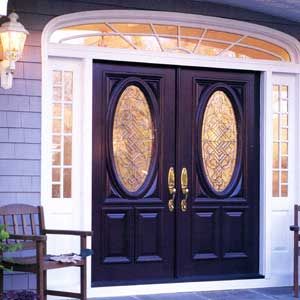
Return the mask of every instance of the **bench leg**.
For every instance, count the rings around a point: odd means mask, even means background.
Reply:
[[[87,287],[86,283],[87,277],[86,258],[84,258],[84,263],[80,268],[80,288],[81,300],[86,300],[87,298]],[[80,239],[80,246],[81,250],[86,249],[87,244],[86,243],[86,238],[85,236],[81,236]]]
[[[46,300],[47,283],[47,271],[44,271],[43,274],[43,282],[44,296]]]
[[[299,277],[298,260],[298,251],[294,250],[295,254],[294,255],[294,274],[293,279],[294,291],[294,295],[297,299],[299,296]]]
[[[80,281],[81,281],[80,285],[80,288],[81,300],[85,300],[87,299],[87,295],[86,290],[87,290],[86,281],[86,264],[84,264],[84,265],[80,267],[80,278],[81,276]]]
[[[0,269],[0,299],[3,299],[4,285],[4,273],[2,269]]]
[[[296,275],[295,273],[294,280],[294,295],[297,299],[299,296],[299,289],[298,278],[298,274]]]
[[[37,265],[36,277],[37,279],[37,295],[39,300],[44,300],[45,298],[45,293],[46,291],[44,290],[45,284],[44,272],[45,273],[43,266],[43,257],[45,249],[45,245],[42,242],[38,241],[37,241],[36,245]]]
[[[293,282],[294,288],[294,296],[298,298],[299,294],[299,250],[298,243],[299,237],[298,233],[294,233],[294,270]]]
[[[41,270],[36,274],[37,278],[37,295],[39,300],[43,300],[45,299],[44,282],[44,275],[42,270]]]

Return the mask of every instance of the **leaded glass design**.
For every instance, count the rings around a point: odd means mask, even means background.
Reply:
[[[246,59],[260,59],[278,61],[291,61],[288,51],[282,47],[265,40],[259,39],[244,33],[236,33],[213,29],[205,27],[190,27],[171,24],[143,23],[124,23],[106,22],[108,23],[87,24],[72,26],[56,30],[52,35],[50,41],[54,43],[93,46],[105,48],[113,48],[159,52],[168,52],[209,56],[221,56]]]
[[[52,73],[52,198],[72,198],[72,138],[73,116],[73,111],[72,107],[73,97],[73,72],[64,70],[54,70]]]
[[[273,197],[288,197],[288,127],[288,86],[284,85],[275,84],[273,87],[273,169],[273,174],[272,179],[273,183],[272,192]]]
[[[138,191],[146,180],[149,170],[152,155],[152,151],[154,144],[154,127],[149,106],[145,96],[139,87],[130,84],[122,93],[119,99],[114,116],[113,125],[113,154],[115,165],[117,175],[123,186],[127,191],[132,193]]]
[[[217,192],[223,192],[228,186],[234,173],[237,157],[237,124],[233,108],[231,102],[226,94],[222,91],[216,91],[211,96],[205,109],[202,126],[201,140],[202,158],[204,168],[207,179],[213,189]]]

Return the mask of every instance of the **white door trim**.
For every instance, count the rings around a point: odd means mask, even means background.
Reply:
[[[149,22],[154,23],[158,22],[162,24],[179,24],[184,26],[199,27],[208,27],[212,29],[228,31],[234,33],[244,33],[260,39],[265,40],[280,46],[287,50],[291,57],[291,61],[295,63],[299,63],[300,57],[299,59],[300,44],[297,40],[289,35],[273,29],[259,25],[247,22],[221,18],[183,13],[134,10],[102,10],[100,11],[88,11],[68,14],[54,18],[47,24],[43,32],[42,41],[43,44],[47,43],[50,39],[51,34],[57,29],[78,24],[99,23],[99,19],[102,22]]]
[[[49,163],[43,158],[47,157],[49,142],[49,120],[44,116],[49,110],[49,88],[47,78],[49,57],[77,58],[82,71],[84,84],[82,92],[84,103],[82,111],[82,129],[84,133],[82,139],[82,167],[80,171],[81,183],[81,198],[85,202],[82,206],[82,220],[77,224],[84,229],[91,229],[91,199],[92,135],[92,71],[93,59],[133,62],[152,63],[189,66],[243,70],[261,71],[261,164],[262,170],[260,184],[260,273],[266,275],[264,279],[206,282],[192,282],[144,285],[120,287],[111,287],[91,288],[91,259],[88,260],[88,297],[100,297],[176,292],[259,287],[282,285],[290,283],[290,276],[274,277],[271,273],[270,245],[272,225],[271,215],[272,185],[270,171],[272,167],[272,161],[270,157],[272,146],[272,95],[272,83],[273,73],[297,74],[300,78],[300,48],[299,43],[296,39],[278,31],[249,23],[212,17],[175,13],[140,11],[99,11],[83,12],[57,17],[50,21],[44,29],[42,37],[42,164],[41,201],[43,206],[49,199],[45,196],[50,183],[46,181],[49,167]],[[256,60],[231,59],[222,57],[206,57],[169,53],[155,53],[139,51],[135,53],[121,49],[102,49],[104,48],[52,44],[48,43],[51,33],[58,28],[78,24],[100,21],[122,21],[143,20],[190,25],[210,24],[233,31],[237,28],[281,45],[289,49],[293,63]],[[297,91],[299,99],[299,87]]]

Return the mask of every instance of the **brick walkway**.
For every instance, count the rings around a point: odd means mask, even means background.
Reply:
[[[233,290],[210,292],[198,292],[188,293],[166,294],[155,295],[135,296],[126,297],[104,298],[93,298],[90,300],[97,300],[95,299],[104,300],[273,300],[290,300],[297,299],[293,297],[292,287],[280,287],[278,288],[249,289],[247,290]]]

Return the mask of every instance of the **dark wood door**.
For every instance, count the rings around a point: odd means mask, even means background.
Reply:
[[[177,205],[177,226],[176,230],[177,238],[177,277],[184,277],[196,276],[200,279],[218,278],[234,278],[254,276],[258,275],[259,213],[259,100],[258,93],[259,89],[257,75],[253,73],[215,71],[186,69],[182,68],[178,72],[179,81],[177,139],[177,175],[186,167],[188,183],[187,209],[184,213],[180,206],[180,202],[184,197],[185,190],[181,191]],[[181,183],[179,174],[176,179],[178,188]]]
[[[258,275],[259,203],[259,88],[257,74],[249,72],[231,72],[168,67],[161,67],[95,62],[93,84],[93,235],[92,280],[94,286],[158,281],[252,277]],[[169,207],[173,186],[169,184],[171,166],[175,170],[174,210]]]
[[[129,282],[134,283],[143,281],[172,279],[174,275],[175,233],[175,214],[168,209],[169,192],[168,187],[168,169],[175,165],[175,70],[171,68],[162,68],[100,63],[95,62],[93,72],[93,184],[92,191],[93,195],[92,218],[94,235],[92,240],[94,252],[92,259],[92,279],[93,285],[111,285]]]

